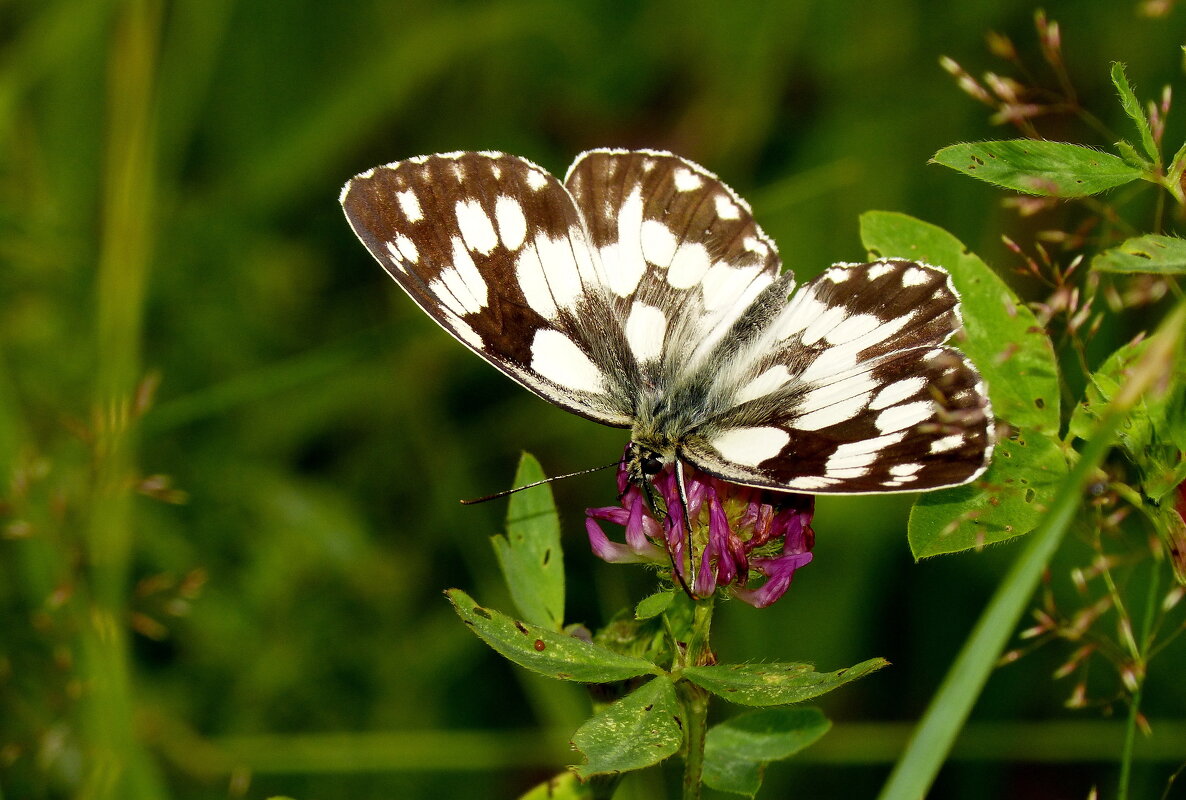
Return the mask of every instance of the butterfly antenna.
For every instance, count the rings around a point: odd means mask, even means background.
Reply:
[[[593,467],[570,473],[550,477],[524,485],[516,487],[478,498],[459,500],[462,505],[473,505],[510,495],[520,491],[555,481],[583,475],[613,467],[618,466],[620,460],[601,466]]]

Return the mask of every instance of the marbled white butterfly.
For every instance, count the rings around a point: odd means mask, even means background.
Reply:
[[[794,292],[793,273],[782,270],[776,246],[757,225],[746,202],[701,166],[665,152],[598,149],[578,155],[563,183],[524,158],[493,152],[461,152],[418,157],[365,171],[346,184],[340,199],[353,230],[377,261],[427,314],[466,346],[543,399],[602,424],[631,429],[627,468],[637,484],[676,461],[734,483],[794,492],[852,494],[924,490],[969,483],[986,468],[993,445],[993,423],[986,390],[974,366],[946,342],[960,326],[959,299],[944,269],[897,258],[833,266]]]

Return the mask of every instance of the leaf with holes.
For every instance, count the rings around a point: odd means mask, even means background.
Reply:
[[[1097,271],[1119,273],[1140,273],[1170,275],[1186,274],[1186,240],[1177,237],[1150,234],[1128,239],[1120,245],[1096,255],[1092,261],[1092,268]]]
[[[505,657],[519,665],[552,678],[589,683],[607,683],[661,671],[656,665],[645,660],[617,653],[600,646],[556,631],[514,620],[502,613],[479,606],[465,593],[456,588],[445,592],[458,614],[477,636]]]
[[[1020,431],[1012,438],[1002,440],[997,443],[990,469],[974,484],[922,495],[911,510],[907,536],[915,559],[967,550],[1010,539],[1032,531],[1044,517],[1058,485],[1068,468],[1058,440],[1039,433]]]
[[[559,631],[563,626],[565,584],[559,521],[550,486],[546,484],[515,493],[510,498],[506,520],[507,534],[491,537],[501,569],[515,605],[526,621]],[[514,486],[521,486],[541,480],[546,477],[537,460],[524,452],[514,479]]]
[[[1020,139],[956,144],[942,149],[932,158],[933,162],[949,167],[975,178],[1015,191],[1033,195],[1069,198],[1088,196],[1141,179],[1145,172],[1116,156],[1079,145],[1039,140]]]
[[[703,775],[703,783],[717,790],[752,797],[759,791],[766,764],[787,758],[814,743],[830,729],[831,723],[818,708],[811,707],[767,708],[738,715],[711,728],[706,734]]]
[[[899,213],[875,211],[863,214],[860,221],[863,246],[880,257],[901,257],[919,260],[947,268],[961,299],[964,335],[955,337],[956,344],[971,357],[987,384],[994,414],[1015,427],[1057,435],[1059,426],[1059,402],[1058,371],[1051,342],[1031,312],[1021,303],[1011,289],[980,259],[951,234],[938,227]]]
[[[683,742],[683,728],[680,719],[681,710],[671,679],[660,675],[600,712],[580,727],[573,736],[572,744],[585,755],[586,763],[575,767],[576,774],[584,780],[594,775],[626,772],[654,765],[674,754]]]
[[[818,673],[810,664],[784,663],[762,664],[736,664],[690,667],[685,668],[682,674],[685,678],[730,702],[751,706],[772,706],[792,704],[816,697],[887,666],[889,662],[880,658],[874,658],[848,668],[829,673]]]

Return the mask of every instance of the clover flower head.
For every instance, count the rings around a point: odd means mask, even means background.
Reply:
[[[694,565],[687,555],[687,529],[674,466],[669,464],[655,476],[650,488],[630,483],[624,457],[617,474],[619,505],[587,509],[586,527],[594,554],[610,563],[652,563],[673,565],[681,582],[697,597],[708,597],[719,588],[760,609],[774,603],[787,591],[796,570],[811,561],[814,536],[811,526],[815,497],[737,485],[685,466],[686,508],[691,524]],[[603,521],[625,527],[624,542],[611,541],[602,528]],[[751,588],[750,581],[755,575],[766,578]]]

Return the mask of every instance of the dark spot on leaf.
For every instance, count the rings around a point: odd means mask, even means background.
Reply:
[[[1043,398],[1039,397],[1040,398],[1035,398],[1034,403],[1037,408],[1041,409],[1045,409],[1045,403]]]
[[[1151,259],[1152,255],[1151,254],[1139,251],[1133,251],[1131,254],[1137,257],[1147,259]]]
[[[526,635],[528,632],[528,630],[524,624],[520,621],[515,621],[515,627],[522,633]]]
[[[463,623],[472,627],[474,625],[473,621],[469,620],[463,620]]]
[[[550,548],[545,550],[543,558],[542,563],[545,567],[549,563],[550,559]]]
[[[1025,502],[1030,503],[1034,501],[1036,494],[1035,490],[1032,488],[1030,488],[1025,491],[1024,498],[1025,496]]]
[[[683,729],[682,718],[678,715],[673,715],[673,720],[682,731]]]
[[[546,646],[545,642],[541,639],[536,639],[534,643],[534,648],[537,652],[541,652],[545,650]]]
[[[559,672],[555,674],[557,678],[563,680],[567,680],[571,679],[571,674],[564,672]]]
[[[652,710],[653,708],[653,704],[648,704],[650,705],[645,706],[643,710],[648,712]]]
[[[476,606],[472,608],[472,613],[477,616],[481,617],[488,620],[492,619],[492,616],[489,611],[481,607]]]

